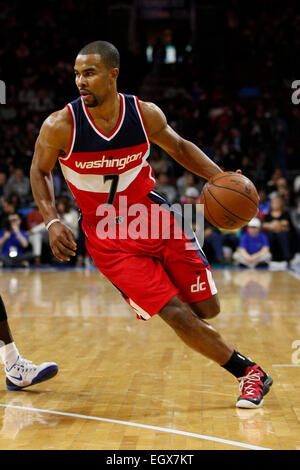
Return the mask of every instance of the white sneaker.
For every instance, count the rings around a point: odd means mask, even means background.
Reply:
[[[269,267],[270,265],[270,270],[275,271],[279,271],[286,270],[288,266],[288,262],[287,261],[283,261],[277,262],[279,261],[271,261]]]
[[[6,378],[6,385],[8,390],[19,390],[26,387],[33,385],[37,383],[45,381],[55,376],[58,371],[58,367],[56,363],[50,362],[45,362],[39,365],[34,364],[30,361],[25,359],[19,355],[17,360],[10,369],[5,368]]]
[[[300,264],[300,253],[296,253],[292,260],[291,260],[290,264],[293,266]]]

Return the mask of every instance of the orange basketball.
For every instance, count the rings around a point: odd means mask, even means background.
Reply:
[[[223,172],[210,179],[203,187],[201,195],[201,202],[204,206],[204,216],[212,225],[225,229],[236,229],[245,226],[257,214],[258,210],[259,197],[256,189],[254,185],[248,178],[241,174],[234,172]]]

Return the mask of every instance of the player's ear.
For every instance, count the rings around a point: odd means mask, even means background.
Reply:
[[[117,68],[112,68],[110,71],[111,77],[116,80],[118,77],[119,73],[119,69]]]

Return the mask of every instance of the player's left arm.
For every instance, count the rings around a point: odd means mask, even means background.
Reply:
[[[147,131],[151,142],[159,146],[163,149],[173,158],[184,167],[188,170],[208,180],[209,179],[222,171],[203,151],[190,141],[184,139],[169,126],[165,115],[159,107],[152,103],[140,101],[141,110],[143,115]]]

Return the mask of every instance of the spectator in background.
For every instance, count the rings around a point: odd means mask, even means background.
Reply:
[[[183,197],[179,201],[183,204],[195,204],[200,203],[200,191],[194,186],[187,186],[185,189]]]
[[[269,194],[273,192],[271,191],[276,191],[277,189],[276,184],[277,180],[283,176],[282,174],[282,170],[279,168],[275,168],[272,174],[271,179],[267,182],[267,186],[266,186],[268,195]]]
[[[71,199],[67,196],[63,196],[58,198],[57,203],[57,210],[59,217],[64,224],[72,231],[75,240],[77,240],[79,232],[79,215],[77,211],[71,206]]]
[[[206,99],[206,93],[204,89],[202,87],[199,82],[199,80],[194,80],[192,83],[191,87],[189,92],[192,100],[198,101]]]
[[[54,105],[52,97],[52,93],[44,89],[39,89],[36,94],[35,93],[33,97],[29,104],[29,109],[33,111],[39,112],[46,112],[52,110],[54,107]]]
[[[23,78],[20,91],[19,90],[18,97],[18,102],[23,105],[28,106],[30,102],[31,103],[35,96],[34,90],[30,87],[30,83],[28,78]]]
[[[30,195],[30,184],[29,177],[25,175],[24,176],[24,172],[22,168],[15,168],[14,173],[8,180],[4,191],[5,197],[8,197],[13,193],[17,194],[20,198],[25,199]]]
[[[42,217],[38,209],[35,208],[30,211],[27,216],[26,220],[28,232],[28,236],[30,244],[31,244],[34,258],[34,263],[37,267],[41,265],[42,252],[43,244],[47,247],[48,252],[50,253],[48,242],[49,241],[48,232],[45,225]]]
[[[296,252],[294,257],[292,261],[291,260],[291,265],[299,265],[300,263],[300,198],[298,198],[296,208],[292,209],[291,212],[291,219],[293,227],[295,231],[295,239],[296,237],[295,250]]]
[[[248,268],[263,267],[267,267],[269,265],[271,258],[269,243],[267,236],[261,232],[261,221],[257,218],[253,218],[249,223],[247,227],[247,231],[242,235],[240,242],[239,247],[233,255],[234,262],[238,264],[244,266]]]
[[[204,225],[204,243],[203,248],[211,264],[212,263],[223,263],[224,261],[223,251],[222,236],[219,230],[208,222],[209,221],[205,220]]]
[[[184,218],[188,221],[194,232],[196,232],[202,228],[197,226],[197,212],[200,211],[200,204],[199,206],[200,198],[200,194],[196,187],[188,187],[185,192],[185,196],[180,202],[182,205],[187,204],[191,205],[192,210],[190,211],[186,210],[183,212]]]
[[[300,175],[298,175],[294,180],[293,185],[293,189],[295,193],[295,194],[300,196]]]
[[[240,229],[235,229],[231,230],[219,228],[219,231],[221,236],[223,251],[224,259],[225,261],[230,263],[232,260],[232,255],[233,253],[237,248],[239,244]]]
[[[270,213],[265,218],[263,222],[263,228],[266,232],[269,239],[272,256],[275,261],[283,261],[288,262],[291,258],[291,238],[292,234],[291,229],[292,228],[290,216],[284,209],[284,203],[281,197],[275,196],[271,201]]]
[[[259,212],[258,216],[260,219],[264,219],[266,215],[268,215],[270,211],[270,201],[267,195],[266,189],[265,188],[261,188],[258,190],[259,200],[259,204],[258,209],[259,207]]]
[[[6,174],[4,172],[0,172],[0,198],[2,198],[4,194],[4,190],[7,179]]]
[[[8,199],[9,203],[14,207],[15,212],[18,212],[19,214],[19,210],[21,206],[21,199],[17,193],[12,192],[9,196]]]
[[[174,186],[170,184],[168,175],[165,173],[160,173],[157,178],[156,184],[155,185],[155,189],[159,192],[163,194],[171,203],[175,202],[177,197],[177,192]]]
[[[287,185],[285,186],[280,186],[278,189],[278,196],[281,197],[284,203],[284,205],[287,211],[289,211],[291,206],[291,191],[289,186]]]
[[[176,182],[177,190],[179,194],[180,197],[183,197],[185,192],[186,188],[191,187],[197,187],[196,180],[196,175],[195,175],[187,170],[185,170],[182,176],[179,177]]]
[[[287,180],[283,177],[277,177],[272,186],[272,190],[268,195],[270,199],[279,195],[278,192],[279,189],[285,189],[287,185]]]
[[[270,200],[274,197],[280,196],[283,200],[285,204],[285,207],[288,208],[290,204],[290,197],[291,193],[290,192],[290,188],[287,179],[282,177],[280,177],[276,180],[274,189],[269,195]]]
[[[13,213],[16,212],[16,208],[13,202],[9,199],[3,198],[2,202],[1,213],[1,229],[6,224],[8,220],[8,216]]]
[[[150,164],[155,174],[156,175],[160,173],[167,173],[168,168],[168,164],[167,160],[163,159],[160,152],[157,148],[153,148],[150,159]]]
[[[32,259],[32,254],[28,252],[24,254],[24,251],[29,247],[28,237],[25,231],[21,230],[21,219],[19,214],[13,213],[8,216],[8,222],[7,226],[3,228],[0,232],[0,248],[1,252],[0,259],[2,266],[13,267],[24,267],[29,266],[29,260]]]

